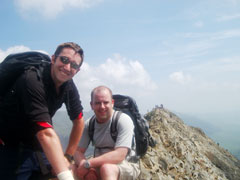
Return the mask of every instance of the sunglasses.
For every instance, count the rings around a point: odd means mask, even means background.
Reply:
[[[72,62],[71,62],[69,58],[65,56],[57,56],[59,57],[61,62],[66,65],[67,64],[71,63],[70,64],[70,67],[76,70],[78,70],[80,66],[81,65],[76,64],[78,63]]]

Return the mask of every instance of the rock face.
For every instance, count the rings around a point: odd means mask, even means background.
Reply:
[[[207,136],[205,134],[201,129],[185,125],[183,121],[174,114],[167,110],[161,107],[157,107],[145,115],[145,117],[149,122],[150,128],[150,132],[157,141],[157,145],[153,148],[149,147],[148,151],[144,157],[140,160],[141,171],[140,180],[240,180],[240,161],[237,159],[226,150],[222,148]]]

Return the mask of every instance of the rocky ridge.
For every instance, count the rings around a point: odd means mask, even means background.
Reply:
[[[163,107],[155,107],[152,111],[146,114],[145,117],[149,122],[150,132],[157,142],[157,146],[153,148],[149,147],[148,151],[144,157],[140,160],[141,172],[140,180],[240,180],[240,161],[226,150],[218,145],[213,140],[206,136],[204,132],[199,128],[189,126],[185,125],[183,121],[174,114]]]

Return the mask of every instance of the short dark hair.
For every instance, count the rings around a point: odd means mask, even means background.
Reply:
[[[54,54],[56,58],[60,53],[61,53],[64,48],[70,48],[74,50],[75,52],[79,54],[81,58],[81,63],[80,61],[79,68],[82,64],[84,59],[84,52],[82,48],[77,44],[73,42],[66,42],[64,43],[63,43],[59,45],[58,46]]]
[[[96,92],[103,90],[108,90],[111,97],[112,99],[112,93],[111,89],[105,86],[99,86],[95,88],[94,88],[91,93],[91,103],[93,101],[93,97]]]

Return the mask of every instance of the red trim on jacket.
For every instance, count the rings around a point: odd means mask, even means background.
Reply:
[[[82,112],[80,113],[79,114],[77,119],[81,119],[83,117],[83,113]]]
[[[53,128],[53,126],[47,122],[37,122],[37,126],[38,125],[45,128]]]

